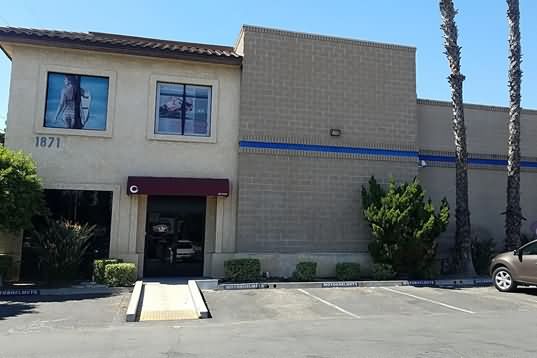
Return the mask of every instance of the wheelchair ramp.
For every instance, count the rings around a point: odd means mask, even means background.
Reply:
[[[144,282],[143,286],[141,303],[139,321],[174,320],[197,319],[199,318],[187,283],[171,283],[149,282]]]

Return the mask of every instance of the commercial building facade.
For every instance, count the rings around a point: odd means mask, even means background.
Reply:
[[[110,201],[107,224],[108,249],[105,255],[138,263],[140,276],[170,274],[222,277],[224,260],[241,257],[259,257],[264,271],[279,276],[289,276],[298,261],[313,260],[319,263],[318,275],[332,276],[337,262],[352,261],[369,264],[367,249],[369,230],[361,215],[360,187],[373,175],[385,183],[391,178],[406,181],[418,176],[435,201],[445,196],[454,204],[454,178],[450,104],[416,98],[415,48],[244,26],[234,47],[193,44],[97,33],[86,34],[6,28],[0,28],[0,44],[13,61],[6,141],[6,146],[32,153],[51,200],[63,200],[52,191],[107,192],[112,195],[94,194],[88,205]],[[474,229],[501,241],[505,183],[506,108],[470,105],[466,107],[470,157],[470,201]],[[533,220],[537,192],[532,185],[537,165],[537,149],[529,139],[537,129],[537,111],[524,111],[522,206],[529,223]],[[441,239],[442,252],[449,250],[453,227]]]

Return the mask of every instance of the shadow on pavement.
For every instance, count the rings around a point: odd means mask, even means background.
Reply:
[[[537,287],[520,287],[514,292],[517,293],[532,296],[537,296]]]
[[[4,320],[9,317],[19,316],[19,315],[31,313],[35,313],[35,305],[30,303],[11,303],[0,303],[0,321]]]
[[[13,317],[25,314],[29,314],[38,313],[37,306],[41,303],[46,303],[63,302],[74,301],[93,300],[116,296],[117,294],[111,293],[113,294],[71,295],[51,295],[19,296],[10,296],[0,297],[0,321],[4,320],[9,317]]]
[[[2,302],[23,303],[29,303],[52,302],[57,302],[76,301],[96,299],[116,296],[120,294],[110,293],[112,294],[94,294],[72,295],[42,295],[20,296],[10,296],[0,297],[0,305]]]

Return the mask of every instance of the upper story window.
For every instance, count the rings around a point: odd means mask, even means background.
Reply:
[[[59,128],[77,130],[107,131],[107,121],[109,86],[109,79],[106,77],[52,72],[48,72],[45,103],[45,112],[43,122],[43,128]]]
[[[207,137],[211,137],[211,104],[212,88],[207,86],[160,82],[157,82],[157,92],[155,120],[155,134],[176,135]]]

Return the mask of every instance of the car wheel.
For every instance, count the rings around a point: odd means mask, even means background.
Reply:
[[[497,289],[502,292],[510,292],[516,289],[517,285],[508,269],[505,267],[499,267],[494,271],[493,276],[494,284]]]

